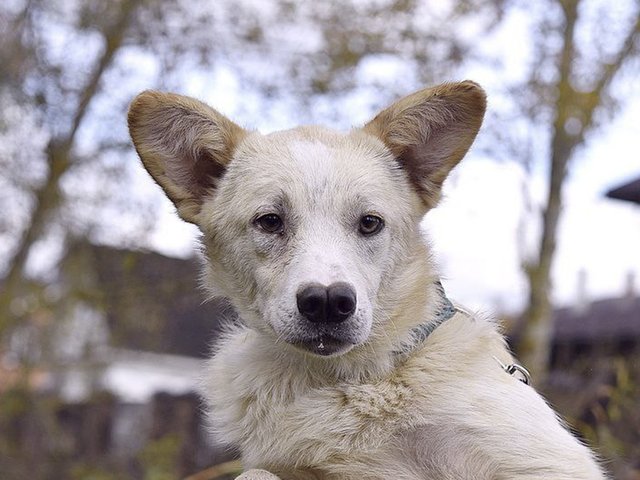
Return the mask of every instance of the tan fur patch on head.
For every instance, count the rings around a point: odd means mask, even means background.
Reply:
[[[421,90],[398,101],[378,114],[375,118],[364,126],[364,131],[381,139],[406,171],[410,179],[428,208],[434,207],[438,200],[442,184],[451,170],[463,157],[473,142],[481,125],[486,107],[486,95],[482,88],[474,82],[465,81],[458,83],[449,83]]]
[[[145,167],[177,207],[178,213],[184,220],[194,223],[204,197],[215,188],[217,180],[221,177],[235,150],[247,132],[218,112],[200,101],[184,96],[154,91],[145,91],[138,95],[131,104],[128,115],[129,130],[137,151]]]

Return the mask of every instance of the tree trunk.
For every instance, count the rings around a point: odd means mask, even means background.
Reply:
[[[78,129],[85,117],[89,104],[98,91],[99,85],[104,73],[111,64],[116,53],[122,44],[126,30],[137,7],[141,0],[128,0],[123,2],[119,17],[115,23],[104,32],[105,48],[88,82],[79,96],[77,109],[71,120],[68,131],[63,138],[52,139],[47,148],[47,162],[49,167],[45,181],[34,193],[35,199],[28,225],[20,237],[17,249],[10,262],[5,277],[2,281],[3,290],[0,294],[0,333],[13,322],[13,316],[10,310],[12,300],[18,293],[24,279],[24,269],[32,246],[40,238],[53,214],[59,205],[61,198],[59,187],[61,179],[72,165],[71,152]]]
[[[577,19],[577,11],[579,0],[559,0],[564,14],[563,44],[558,63],[557,101],[550,148],[549,188],[545,208],[543,212],[543,224],[539,249],[535,263],[526,266],[525,272],[529,287],[529,301],[523,314],[524,330],[517,349],[520,356],[536,381],[541,384],[545,382],[549,364],[553,332],[551,295],[551,273],[557,240],[557,231],[562,205],[562,189],[572,151],[575,145],[565,132],[565,124],[572,110],[573,92],[570,82],[573,61],[575,53],[574,32]]]
[[[570,157],[570,151],[560,145],[567,145],[568,139],[564,138],[563,132],[556,131],[554,136],[552,162],[550,171],[549,188],[546,204],[543,214],[543,225],[538,256],[536,263],[528,266],[525,271],[529,287],[529,300],[523,316],[525,327],[518,349],[518,353],[538,383],[544,383],[548,370],[552,344],[553,326],[551,295],[551,274],[557,241],[557,231],[562,205],[562,187],[567,173],[567,169]]]
[[[575,148],[583,143],[586,133],[592,128],[594,112],[602,103],[602,99],[613,79],[625,61],[636,53],[636,46],[640,30],[640,15],[636,20],[618,51],[609,62],[603,62],[597,66],[601,72],[592,91],[583,92],[577,91],[572,87],[573,63],[576,53],[574,36],[580,0],[557,0],[564,15],[564,27],[561,33],[563,44],[558,60],[558,79],[556,83],[557,97],[555,104],[555,116],[550,147],[549,189],[542,217],[543,225],[537,257],[534,263],[526,265],[525,272],[529,287],[529,300],[523,315],[524,328],[516,350],[538,384],[545,384],[548,372],[553,338],[553,325],[551,297],[551,275],[557,240],[557,232],[562,206],[562,189]],[[575,121],[576,130],[569,133],[565,127],[570,119]]]

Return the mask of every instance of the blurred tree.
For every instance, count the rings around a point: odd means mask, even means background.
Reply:
[[[32,121],[35,132],[27,132],[25,137],[38,133],[46,139],[41,145],[32,145],[12,158],[3,158],[3,173],[15,176],[5,178],[5,182],[15,181],[11,193],[28,193],[30,206],[23,225],[12,232],[16,235],[12,242],[14,246],[3,280],[3,291],[0,297],[0,311],[8,313],[0,317],[0,332],[9,320],[8,308],[23,279],[24,268],[34,243],[40,239],[62,201],[61,180],[79,159],[72,154],[78,132],[88,112],[89,106],[99,90],[103,78],[121,47],[139,0],[126,0],[104,4],[99,12],[91,12],[92,21],[88,22],[89,7],[71,6],[71,2],[41,2],[33,0],[20,5],[8,1],[0,15],[8,34],[3,37],[0,61],[7,67],[2,70],[3,101],[18,111],[15,118],[2,118],[9,133],[13,133],[10,122]],[[67,49],[72,48],[65,36],[74,36],[73,40],[99,44],[87,62],[87,46],[77,47],[80,58],[73,58]],[[39,174],[29,179],[31,171],[39,169]],[[74,19],[65,23],[65,17]],[[82,71],[78,76],[72,72]],[[35,163],[40,156],[42,162]]]
[[[146,196],[133,186],[129,144],[124,121],[127,102],[139,89],[154,87],[199,93],[219,75],[230,74],[247,101],[237,116],[255,118],[272,114],[276,98],[288,116],[298,113],[300,121],[335,120],[338,102],[360,102],[358,111],[367,111],[420,84],[450,77],[457,67],[470,56],[476,37],[496,25],[501,17],[503,0],[464,0],[445,6],[436,1],[394,0],[355,2],[230,1],[208,2],[121,0],[110,2],[89,2],[54,0],[13,0],[0,5],[0,60],[4,66],[0,73],[0,173],[0,202],[6,215],[2,220],[0,252],[7,260],[0,265],[0,331],[18,318],[9,308],[17,295],[28,293],[26,269],[39,249],[52,258],[63,248],[67,234],[141,244],[154,216]]]
[[[512,157],[548,166],[549,190],[542,217],[542,230],[538,253],[525,267],[530,288],[526,327],[520,350],[527,364],[540,379],[547,366],[550,333],[550,277],[562,197],[562,184],[577,152],[591,133],[616,112],[626,89],[613,87],[620,75],[630,75],[638,60],[638,0],[612,3],[602,0],[460,0],[453,2],[410,0],[376,0],[304,2],[289,0],[193,0],[115,0],[107,2],[84,2],[80,0],[4,0],[0,5],[0,211],[0,336],[20,318],[27,318],[40,307],[36,303],[11,310],[12,303],[30,290],[26,266],[42,244],[48,245],[47,256],[56,256],[50,245],[64,246],[68,234],[115,242],[144,243],[144,233],[154,216],[147,194],[135,183],[125,122],[125,108],[132,95],[145,88],[163,88],[206,97],[218,89],[235,91],[244,101],[232,113],[243,124],[262,117],[274,123],[353,120],[342,111],[347,107],[366,118],[371,112],[397,95],[426,84],[458,77],[464,64],[482,63],[500,69],[489,52],[478,48],[484,35],[502,23],[505,13],[521,10],[532,30],[527,74],[506,93],[515,106],[514,118],[501,122],[487,137],[504,151],[504,140],[510,142]],[[546,151],[537,148],[548,137]]]
[[[56,0],[13,0],[0,6],[0,25],[4,34],[0,42],[0,90],[1,182],[0,197],[5,213],[0,234],[5,244],[0,313],[0,328],[13,317],[7,308],[18,292],[25,289],[25,266],[36,248],[52,236],[59,245],[67,234],[112,236],[119,231],[138,238],[145,229],[138,219],[150,206],[143,197],[136,199],[132,189],[120,189],[128,167],[121,159],[128,142],[123,120],[126,101],[139,89],[158,85],[181,91],[198,81],[206,85],[220,72],[231,72],[248,101],[237,114],[241,117],[277,116],[276,98],[288,116],[295,111],[301,121],[335,120],[341,113],[334,105],[352,104],[367,113],[399,93],[453,76],[461,64],[470,64],[475,56],[487,57],[476,48],[479,39],[500,22],[507,8],[527,11],[534,32],[528,76],[508,93],[518,105],[517,115],[531,120],[528,130],[536,136],[549,125],[549,191],[543,215],[541,240],[536,257],[527,262],[525,270],[530,289],[525,332],[519,350],[533,371],[544,373],[550,334],[550,276],[561,204],[561,186],[574,154],[597,124],[598,114],[616,111],[611,87],[619,72],[637,58],[638,2],[612,10],[607,3],[589,0],[548,0],[537,4],[500,0],[465,0],[449,3],[391,0],[357,2],[221,1],[213,8],[206,2],[121,0],[113,2],[91,3]],[[530,147],[533,137],[522,140],[515,129],[501,128],[497,135],[510,137],[512,144]],[[531,151],[516,147],[518,158],[531,158]],[[128,207],[135,215],[125,215]]]
[[[534,39],[528,73],[524,81],[513,88],[510,95],[518,104],[518,115],[531,122],[524,139],[518,135],[515,128],[508,132],[513,142],[518,144],[518,157],[530,163],[537,154],[547,176],[547,196],[541,213],[542,227],[535,257],[525,260],[524,269],[529,289],[528,301],[524,313],[524,329],[517,351],[538,382],[543,385],[547,373],[552,335],[551,275],[557,240],[558,226],[563,203],[562,189],[577,152],[588,139],[590,134],[616,113],[625,96],[634,93],[614,85],[617,78],[623,75],[637,75],[640,43],[640,2],[622,2],[615,8],[608,2],[585,0],[550,0],[545,2],[527,3],[525,8],[532,21]],[[539,138],[549,138],[546,148],[541,150]]]

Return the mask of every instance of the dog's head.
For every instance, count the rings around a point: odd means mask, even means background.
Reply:
[[[442,185],[450,170],[460,161],[472,143],[481,124],[486,104],[483,89],[471,82],[446,84],[414,93],[382,111],[364,127],[345,134],[317,127],[303,127],[267,135],[245,130],[205,104],[187,97],[150,91],[141,93],[132,104],[128,115],[131,136],[145,167],[174,203],[180,216],[202,230],[207,263],[207,286],[230,298],[244,320],[252,327],[317,355],[335,355],[367,341],[373,324],[386,321],[393,312],[381,311],[380,292],[397,279],[400,266],[409,263],[413,246],[419,243],[419,219],[438,202]]]

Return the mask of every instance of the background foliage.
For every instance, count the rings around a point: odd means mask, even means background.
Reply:
[[[80,293],[55,287],[60,276],[59,262],[79,240],[136,248],[149,246],[148,234],[158,215],[156,191],[139,180],[124,121],[128,101],[143,88],[158,88],[218,99],[224,105],[227,90],[243,101],[233,107],[238,122],[251,124],[256,118],[275,127],[295,123],[360,121],[397,96],[424,85],[476,74],[493,83],[494,106],[478,148],[495,159],[522,163],[527,170],[544,170],[549,191],[542,209],[523,213],[523,225],[533,224],[533,248],[522,247],[523,274],[530,294],[523,310],[524,325],[516,349],[544,387],[551,357],[551,276],[565,181],[585,143],[623,109],[625,99],[637,92],[640,33],[640,4],[636,1],[609,2],[592,0],[461,0],[450,2],[410,0],[367,0],[312,2],[281,0],[250,1],[118,0],[106,2],[63,0],[5,0],[0,7],[0,245],[0,352],[9,350],[17,328],[27,326],[40,333],[19,359],[21,376],[9,389],[0,388],[0,460],[16,478],[49,478],[54,471],[68,478],[110,478],[115,466],[95,457],[95,464],[55,460],[74,456],[55,443],[51,415],[60,410],[56,400],[33,396],[28,380],[30,372],[57,356],[48,341],[67,308],[65,301]],[[613,467],[616,473],[633,478],[633,463],[638,469],[638,370],[621,360],[605,367],[612,380],[595,395],[590,413],[565,411],[608,458],[623,459]],[[179,436],[166,435],[144,448],[136,475],[151,478],[173,478],[182,473],[172,460],[178,457]],[[32,422],[52,435],[40,443],[49,466],[36,469],[34,458],[19,451],[20,442],[10,432],[25,432],[20,423]],[[502,29],[513,17],[524,18],[529,42],[516,48],[518,61],[514,66],[490,47],[506,40]],[[73,275],[83,277],[81,264]]]

